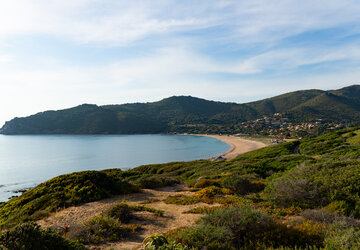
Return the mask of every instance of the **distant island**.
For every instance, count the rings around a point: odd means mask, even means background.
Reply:
[[[46,111],[22,118],[15,118],[7,122],[0,130],[0,134],[139,134],[162,133],[207,133],[275,135],[281,137],[298,137],[321,134],[327,131],[357,125],[360,115],[360,85],[354,85],[337,90],[324,91],[318,89],[297,91],[258,101],[243,104],[229,103],[211,101],[189,96],[173,96],[157,102],[99,106],[92,104],[85,104],[67,109],[55,111]]]

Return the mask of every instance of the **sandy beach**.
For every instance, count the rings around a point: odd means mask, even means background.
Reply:
[[[262,148],[267,146],[267,145],[261,142],[244,139],[236,136],[226,135],[212,135],[203,134],[198,136],[206,136],[215,138],[224,142],[231,145],[232,147],[228,152],[212,158],[212,159],[216,158],[220,156],[223,158],[228,159],[232,159],[236,157],[241,154],[257,149]]]

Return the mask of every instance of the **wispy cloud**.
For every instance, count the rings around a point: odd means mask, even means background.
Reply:
[[[131,1],[111,0],[13,0],[0,2],[0,105],[11,107],[0,114],[0,122],[14,116],[51,108],[63,108],[85,102],[104,104],[156,100],[163,97],[182,94],[199,96],[212,99],[242,102],[303,88],[334,88],[357,82],[360,57],[360,18],[360,6],[357,0],[302,0],[269,1],[265,0],[211,0],[205,1],[195,0],[173,1],[155,0],[151,1],[135,0]],[[27,42],[31,37],[37,46],[35,51]],[[45,47],[51,47],[54,40],[57,45],[48,52]],[[87,53],[91,55],[91,65],[85,58]],[[103,54],[109,55],[106,60],[100,60]],[[325,70],[316,70],[320,64]],[[61,56],[66,50],[68,57]],[[331,71],[325,68],[331,64]]]
[[[257,42],[268,43],[308,31],[336,27],[340,27],[345,24],[352,24],[357,33],[358,27],[358,14],[360,10],[360,6],[356,0],[298,1],[294,0],[274,1],[257,0],[251,1],[219,1],[211,0],[206,2],[200,1],[164,1],[160,0],[148,1],[120,1],[110,0],[106,1],[92,0],[64,1],[46,0],[15,0],[2,2],[0,10],[0,36],[4,38],[13,35],[45,34],[63,37],[82,43],[94,43],[106,45],[124,45],[145,37],[158,34],[179,32],[212,27],[227,27],[226,39],[240,39],[239,42]]]

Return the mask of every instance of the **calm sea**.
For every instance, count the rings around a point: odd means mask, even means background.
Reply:
[[[9,197],[21,194],[17,191],[26,188],[33,187],[40,183],[58,175],[85,170],[97,170],[113,168],[129,169],[140,165],[176,161],[186,161],[209,158],[230,150],[230,145],[213,138],[199,136],[179,135],[24,135],[10,136],[0,135],[0,201],[6,201]]]

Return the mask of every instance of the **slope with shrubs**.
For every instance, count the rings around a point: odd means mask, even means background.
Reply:
[[[169,197],[163,202],[180,205],[200,203],[218,203],[222,206],[216,209],[200,208],[187,212],[208,214],[194,227],[176,230],[166,235],[169,242],[190,248],[205,246],[209,249],[216,249],[278,247],[303,247],[312,246],[320,248],[337,249],[343,247],[359,247],[360,237],[359,225],[360,211],[360,127],[350,129],[340,130],[314,138],[290,142],[264,148],[241,155],[235,159],[211,162],[206,160],[148,165],[125,171],[114,169],[99,171],[90,171],[61,176],[44,183],[20,196],[0,205],[0,222],[3,227],[9,227],[23,221],[34,220],[55,210],[85,202],[97,200],[113,195],[138,191],[141,188],[156,188],[186,182],[195,194],[187,196],[177,195]],[[301,222],[289,222],[291,217],[301,217]]]
[[[133,178],[140,172],[157,176],[175,176],[200,190],[192,196],[170,196],[165,202],[181,205],[201,202],[222,204],[229,208],[209,209],[205,207],[188,212],[208,214],[194,227],[177,229],[165,235],[169,245],[180,244],[183,248],[232,249],[248,249],[290,247],[288,248],[355,249],[360,248],[360,152],[359,127],[337,131],[315,138],[286,143],[250,152],[230,161],[221,161],[212,163],[201,161],[189,163],[175,163],[163,165],[145,166],[132,170]],[[288,219],[293,217],[302,219],[299,221]],[[226,195],[226,191],[232,195]]]
[[[112,195],[138,192],[139,188],[125,181],[102,172],[94,171],[85,171],[59,176],[41,184],[34,188],[27,191],[22,195],[0,205],[0,226],[4,228],[12,226],[22,222],[36,220],[45,217],[50,213],[59,209],[106,198]]]

